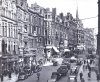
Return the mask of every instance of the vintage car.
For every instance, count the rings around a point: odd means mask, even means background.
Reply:
[[[69,79],[69,82],[77,82],[77,77],[74,75],[70,75],[68,79]]]
[[[58,73],[62,76],[66,76],[68,72],[68,67],[65,65],[61,65],[57,70]]]
[[[28,78],[28,75],[23,71],[21,72],[20,72],[18,76],[18,80],[24,80]]]
[[[51,78],[48,80],[46,81],[49,82],[56,82],[58,80],[59,76],[57,72],[52,72]]]
[[[71,66],[70,73],[70,74],[74,74],[77,75],[78,73],[78,67],[77,66],[73,66],[72,68]]]

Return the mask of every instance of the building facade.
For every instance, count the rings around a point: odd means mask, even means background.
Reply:
[[[32,54],[36,55],[36,59],[38,60],[42,58],[43,60],[44,52],[44,8],[43,8],[38,5],[36,4],[38,3],[31,4],[31,7],[29,9],[29,19],[30,23],[29,32],[29,50],[30,48],[29,52],[32,52]]]
[[[19,52],[19,56],[18,59],[19,57],[18,62],[19,69],[23,69],[21,68],[25,65],[23,64],[28,64],[29,62],[29,56],[27,55],[28,53],[28,46],[29,48],[28,44],[29,38],[28,39],[29,25],[29,20],[28,7],[27,0],[22,1],[24,0],[17,0],[16,4],[17,12],[17,20],[18,34],[18,46],[19,44],[18,48]]]
[[[85,42],[84,40],[85,47],[85,52],[88,54],[93,54],[94,50],[95,52],[94,43],[94,29],[92,28],[86,28],[84,29],[85,35],[84,34],[85,38],[84,36]]]
[[[13,66],[13,64],[15,60],[18,53],[18,42],[17,29],[18,31],[16,17],[17,16],[16,11],[16,0],[7,0],[5,1],[1,1],[0,4],[0,55],[2,58],[1,60],[2,66],[1,66],[3,70],[11,69]]]

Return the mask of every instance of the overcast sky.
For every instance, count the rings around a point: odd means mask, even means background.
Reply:
[[[35,2],[39,5],[45,8],[49,7],[50,8],[55,8],[56,6],[57,10],[57,14],[61,12],[64,12],[62,13],[67,14],[67,12],[69,12],[73,15],[74,19],[76,17],[76,13],[77,5],[78,3],[78,8],[79,18],[81,19],[93,17],[96,17],[96,18],[89,19],[85,20],[82,21],[84,25],[84,28],[88,27],[89,28],[97,28],[98,24],[98,19],[96,16],[98,15],[98,6],[97,1],[99,0],[27,0],[30,7],[30,4],[35,3]]]

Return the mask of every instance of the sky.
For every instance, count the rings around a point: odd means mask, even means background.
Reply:
[[[73,15],[74,19],[76,16],[76,10],[78,9],[79,18],[81,19],[85,19],[86,20],[82,20],[84,27],[85,28],[95,28],[97,31],[98,23],[98,17],[97,19],[98,11],[98,6],[97,1],[99,0],[27,0],[29,6],[34,3],[36,2],[37,4],[45,8],[57,8],[57,14],[61,13],[61,12],[65,13],[63,14],[66,15],[68,11],[69,12]],[[92,19],[87,19],[88,17],[89,18],[90,18]],[[94,18],[93,18],[90,17],[96,17]]]

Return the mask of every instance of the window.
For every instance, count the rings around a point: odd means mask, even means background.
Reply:
[[[11,35],[9,36],[13,37],[13,33],[12,24],[11,26]]]
[[[8,29],[9,27],[8,31],[9,29],[8,36],[9,38],[10,36],[10,24],[8,24]]]
[[[18,35],[17,32],[17,27],[16,29],[16,39]]]
[[[46,20],[47,19],[47,15],[45,15]]]
[[[10,36],[10,26],[9,28],[9,38]]]
[[[27,25],[25,25],[24,28],[25,29],[24,32],[27,32]]]
[[[39,28],[38,32],[39,31],[38,33],[41,34],[41,29]]]
[[[15,37],[15,33],[16,35],[15,29],[14,27],[14,39]]]
[[[50,19],[50,15],[48,15],[48,19]]]
[[[34,27],[32,25],[32,33],[34,33]]]
[[[50,40],[48,42],[50,45]]]
[[[34,25],[34,31],[36,31],[36,27]]]
[[[7,23],[5,23],[5,36],[7,36]]]
[[[2,22],[2,33],[4,37],[4,22]]]
[[[2,27],[1,29],[1,23],[0,26],[0,36],[2,31],[1,32]]]
[[[0,39],[0,52],[2,52],[1,45],[2,47],[2,41]]]

